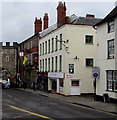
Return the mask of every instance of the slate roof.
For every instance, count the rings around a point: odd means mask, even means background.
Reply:
[[[71,24],[78,25],[85,25],[92,26],[101,21],[103,19],[98,18],[94,18],[86,17],[78,17],[76,20],[71,23]]]
[[[117,5],[105,18],[101,21],[98,23],[94,25],[97,26],[112,19],[116,17],[117,17]]]
[[[69,17],[69,22],[64,24],[68,24],[79,25],[84,25],[93,26],[97,23],[101,21],[103,19],[95,18],[83,17],[79,17],[74,14],[70,16]],[[58,28],[57,25],[57,23],[53,25],[39,33],[40,35],[40,37],[44,37],[46,35],[50,33]]]

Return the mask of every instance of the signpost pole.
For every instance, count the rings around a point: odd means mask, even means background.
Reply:
[[[94,101],[96,101],[96,78],[95,76],[94,85]]]

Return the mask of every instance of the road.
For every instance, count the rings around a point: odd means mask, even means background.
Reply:
[[[112,115],[98,111],[96,111],[93,109],[77,106],[67,103],[64,102],[60,100],[54,99],[36,94],[31,93],[31,92],[19,90],[13,89],[3,89],[2,92],[2,118],[4,118],[3,120],[8,118],[22,120],[26,120],[26,118],[33,120],[38,119],[57,120],[65,119],[67,120],[71,118],[71,119],[75,119],[77,120],[83,118],[83,119],[84,120],[84,118],[89,118],[87,119],[91,120],[91,118],[95,118],[97,120],[107,120],[107,119],[111,120],[115,120],[117,116]]]

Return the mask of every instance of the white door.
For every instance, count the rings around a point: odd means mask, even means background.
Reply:
[[[80,95],[80,87],[79,80],[71,80],[71,95]]]

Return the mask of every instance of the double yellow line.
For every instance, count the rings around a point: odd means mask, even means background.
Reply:
[[[6,105],[14,109],[22,111],[32,115],[36,116],[50,120],[55,120],[51,118],[46,116],[35,113],[22,109],[11,105]]]

